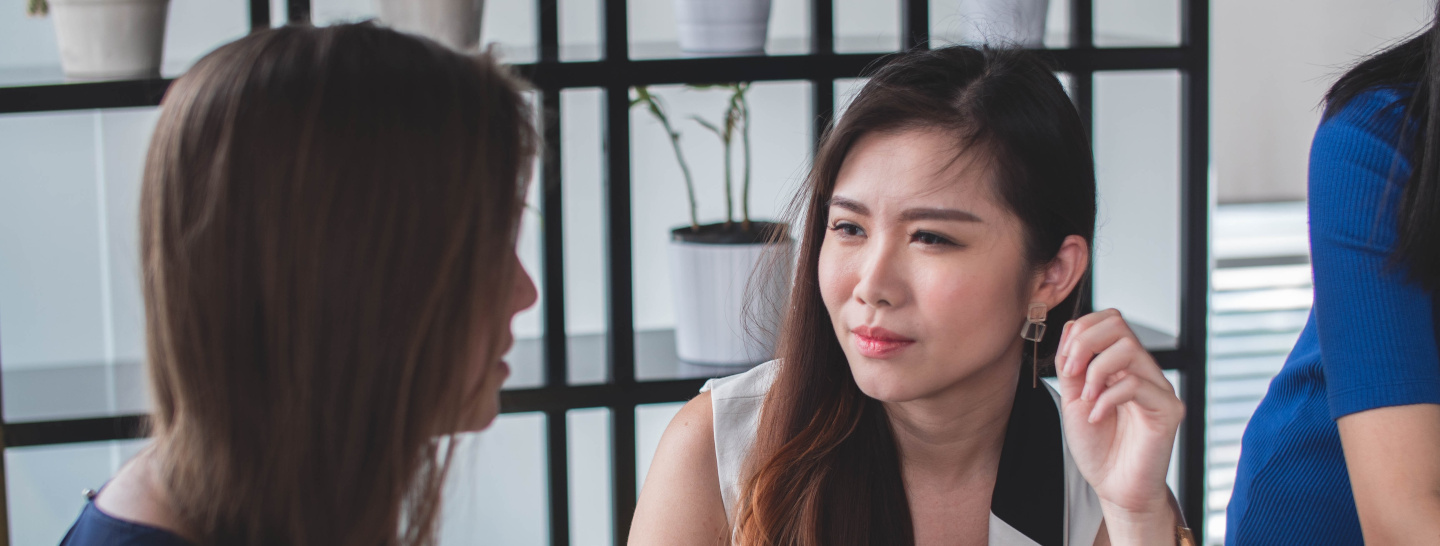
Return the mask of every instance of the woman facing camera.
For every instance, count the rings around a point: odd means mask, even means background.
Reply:
[[[515,257],[516,238],[534,138],[520,84],[487,57],[464,56],[430,42],[363,24],[320,28],[290,27],[251,34],[208,55],[172,86],[164,100],[145,168],[140,211],[149,375],[154,404],[152,444],[119,472],[85,508],[63,545],[416,545],[433,543],[452,443],[438,440],[454,432],[484,429],[496,416],[511,317],[536,301],[535,288]]]
[[[742,374],[713,381],[672,420],[650,469],[631,532],[630,544],[856,545],[1005,545],[1176,544],[1183,532],[1165,476],[1183,406],[1155,362],[1116,310],[1074,318],[1089,263],[1097,207],[1093,160],[1079,116],[1049,67],[1027,52],[956,47],[904,54],[875,73],[824,140],[799,201],[804,229],[795,283],[775,360]],[[1036,378],[1035,365],[1053,358],[1060,379],[1058,392]]]

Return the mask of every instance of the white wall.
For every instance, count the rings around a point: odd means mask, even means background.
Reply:
[[[1426,26],[1435,0],[1212,0],[1212,147],[1220,202],[1304,200],[1309,145],[1320,116],[1320,102],[1327,87],[1356,59]]]

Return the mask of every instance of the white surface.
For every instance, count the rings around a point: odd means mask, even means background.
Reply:
[[[382,23],[401,31],[425,36],[456,49],[469,50],[478,46],[481,28],[481,13],[485,2],[481,0],[375,0],[377,12]]]
[[[611,471],[611,410],[607,408],[589,408],[567,412],[570,526],[570,541],[573,546],[603,546],[612,544],[613,522]]]
[[[637,480],[635,486],[637,492],[643,489],[644,481],[665,428],[683,406],[684,402],[642,405],[636,407],[635,411],[636,427]]]
[[[792,244],[788,242],[776,245],[723,245],[686,243],[671,241],[669,259],[676,323],[675,329],[677,354],[685,362],[700,364],[733,365],[755,364],[772,358],[787,286],[789,282]],[[747,308],[747,295],[753,299]],[[771,268],[770,263],[781,264]]]
[[[120,1],[50,0],[50,16],[54,19],[62,66],[67,76],[79,78],[137,78],[159,75],[169,0],[126,0]]]
[[[199,0],[172,0],[169,5],[169,18],[165,30],[163,66],[183,70],[204,54],[218,46],[246,34],[249,30],[248,3],[239,1]],[[59,66],[60,54],[54,29],[53,10],[50,17],[34,18],[25,16],[23,3],[14,3],[0,10],[0,70],[42,66]]]
[[[1046,28],[1046,21],[1049,10],[1049,0],[957,0],[962,29],[961,37],[964,42],[970,44],[1016,45],[1029,48],[1043,47]]]
[[[771,4],[770,0],[674,0],[678,38],[682,50],[689,52],[706,53],[722,53],[763,51],[767,35]]]

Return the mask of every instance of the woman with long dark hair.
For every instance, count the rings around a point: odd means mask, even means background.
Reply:
[[[510,318],[536,300],[536,290],[515,255],[515,244],[535,139],[521,84],[487,56],[462,55],[431,42],[366,24],[320,28],[288,27],[254,33],[209,53],[169,88],[147,157],[141,196],[141,241],[153,432],[151,445],[122,469],[85,508],[63,545],[244,546],[322,545],[408,546],[434,544],[443,486],[454,444],[440,439],[456,432],[486,428],[498,412],[499,390],[509,370],[501,358],[511,343]]]
[[[776,359],[743,374],[713,381],[671,421],[648,474],[631,532],[630,544],[855,545],[1003,544],[1007,545],[1176,544],[1185,534],[1164,479],[1184,405],[1118,312],[1110,310],[1075,319],[1089,264],[1096,213],[1095,169],[1085,130],[1051,68],[1024,51],[952,48],[903,54],[875,72],[823,141],[797,205],[803,241]],[[1061,381],[1057,392],[1038,379],[1036,366],[1053,358]]]
[[[1245,431],[1234,491],[1227,511],[1227,544],[1440,544],[1440,303],[1436,303],[1440,287],[1440,14],[1424,32],[1357,63],[1330,88],[1311,150],[1308,199],[1314,303],[1307,325]]]

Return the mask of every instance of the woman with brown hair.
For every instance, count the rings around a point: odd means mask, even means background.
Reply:
[[[1184,544],[1192,542],[1164,480],[1184,405],[1119,313],[1111,309],[1075,319],[1089,264],[1097,208],[1093,158],[1080,119],[1050,67],[1028,52],[955,47],[903,54],[877,71],[824,139],[800,199],[801,253],[776,360],[742,374],[713,381],[671,421],[649,471],[632,528],[630,544],[854,545],[999,545]],[[1038,380],[1037,364],[1052,357],[1060,375],[1058,391]]]
[[[434,543],[444,477],[451,460],[450,433],[483,429],[495,418],[507,365],[500,360],[512,342],[509,319],[536,300],[535,288],[515,257],[515,244],[535,139],[521,85],[489,57],[463,55],[428,41],[364,24],[323,28],[289,27],[255,33],[208,54],[170,88],[149,150],[141,199],[142,257],[154,442],[121,470],[84,510],[63,545],[418,545]]]

